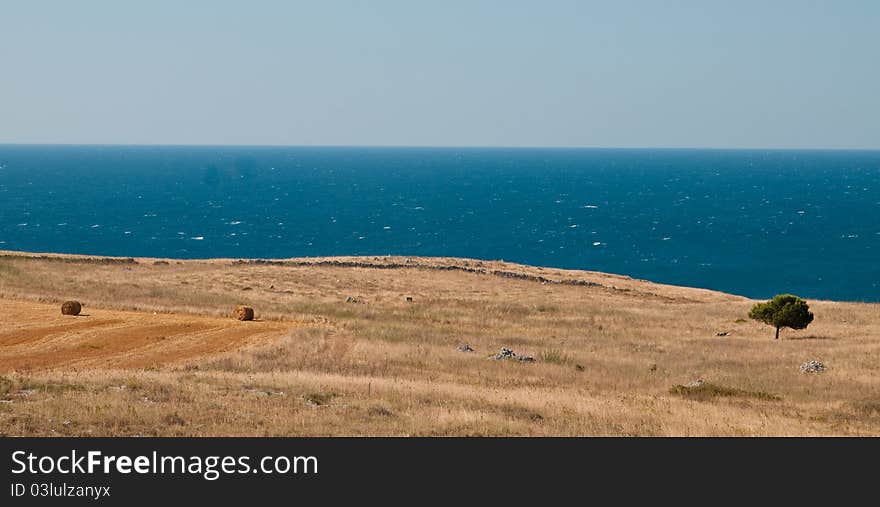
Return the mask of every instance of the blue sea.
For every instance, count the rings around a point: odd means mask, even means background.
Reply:
[[[290,147],[68,146],[4,145],[0,147],[0,249],[123,256],[268,258],[341,255],[455,256],[611,272],[666,283],[709,288],[761,299],[786,291],[810,298],[880,301],[880,151],[398,148]]]

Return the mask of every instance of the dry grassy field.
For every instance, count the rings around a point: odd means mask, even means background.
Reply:
[[[880,305],[809,301],[816,320],[804,331],[785,330],[777,342],[770,327],[745,319],[753,300],[711,291],[660,285],[619,276],[462,259],[383,257],[299,259],[272,262],[192,261],[83,257],[0,252],[0,435],[165,436],[312,435],[880,435]],[[240,323],[229,316],[239,302],[256,308],[257,321]],[[85,305],[81,316],[61,316],[60,302],[74,298]],[[535,358],[534,362],[490,359],[503,347]],[[801,373],[799,364],[818,359],[829,368],[822,373]],[[684,387],[701,378],[702,387]],[[473,352],[457,350],[467,342]]]

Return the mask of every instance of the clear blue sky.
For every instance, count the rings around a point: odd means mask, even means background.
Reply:
[[[33,1],[4,2],[0,14],[0,143],[45,143],[510,146],[880,148],[880,1],[572,1],[219,1]]]

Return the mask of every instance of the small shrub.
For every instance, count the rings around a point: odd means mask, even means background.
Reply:
[[[164,423],[170,426],[175,426],[173,425],[181,426],[185,426],[186,422],[184,418],[180,416],[177,412],[173,412],[175,413],[166,415],[163,419]]]
[[[40,391],[52,394],[59,394],[72,391],[85,391],[86,387],[81,384],[54,380],[40,381],[24,378],[19,380],[18,385],[18,390],[31,390]]]
[[[376,405],[378,406],[373,406],[368,409],[368,413],[370,416],[383,417],[390,417],[394,415],[392,411],[385,407],[380,405]]]
[[[14,385],[13,381],[5,377],[0,376],[0,398],[6,398],[13,390]]]
[[[540,304],[535,307],[537,312],[542,313],[554,313],[558,312],[559,308],[557,306],[546,304]]]
[[[707,382],[686,385],[676,385],[670,388],[669,392],[683,397],[700,401],[707,401],[719,397],[744,397],[775,401],[781,399],[777,396],[761,391],[750,391],[727,387]]]
[[[854,411],[860,415],[867,417],[875,417],[880,416],[880,399],[871,399],[867,400],[854,401],[849,404]]]
[[[501,412],[506,416],[515,419],[521,419],[533,422],[537,422],[541,421],[545,418],[539,413],[526,407],[513,404],[506,404],[499,407]]]
[[[540,352],[540,357],[541,361],[549,363],[563,365],[567,364],[571,362],[571,358],[566,354],[562,351],[558,349],[548,349]]]
[[[318,406],[322,406],[327,404],[337,395],[334,393],[309,393],[304,396],[304,398],[308,404]]]

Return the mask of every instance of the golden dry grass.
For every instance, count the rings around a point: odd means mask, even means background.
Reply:
[[[771,328],[743,319],[753,301],[712,291],[660,285],[613,275],[460,259],[378,258],[296,259],[277,264],[143,259],[128,260],[0,253],[0,420],[0,434],[18,435],[880,435],[880,305],[810,301],[817,320],[805,331],[785,330],[777,342]],[[261,322],[236,322],[228,316],[235,304],[253,305]],[[533,363],[489,360],[503,346],[538,359]],[[61,317],[58,304],[67,298],[83,301],[85,317]],[[815,358],[830,368],[821,374],[802,374],[797,366]],[[700,378],[712,386],[695,392],[675,388]],[[44,362],[27,363],[25,358],[48,351]],[[466,341],[476,350],[467,354],[455,348]],[[511,273],[541,278],[513,279]],[[350,295],[361,302],[345,303]]]

